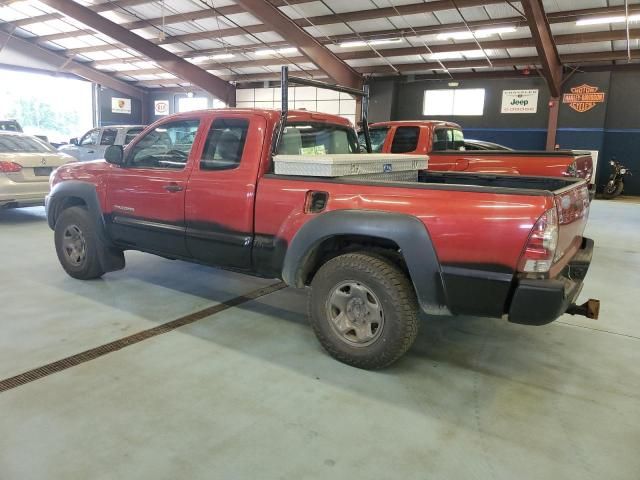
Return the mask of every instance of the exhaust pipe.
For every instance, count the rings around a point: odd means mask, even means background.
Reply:
[[[567,310],[566,313],[573,315],[581,315],[591,319],[598,319],[600,305],[600,301],[596,299],[590,299],[582,305],[571,304]]]

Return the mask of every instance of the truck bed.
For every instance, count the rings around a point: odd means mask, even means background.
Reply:
[[[559,193],[584,181],[578,178],[546,177],[526,177],[514,175],[502,175],[454,172],[438,172],[423,170],[419,172],[417,182],[359,178],[355,176],[327,177],[287,176],[272,174],[266,176],[269,177],[308,182],[323,182],[391,186],[402,188],[457,190],[477,192],[532,195],[551,195]]]

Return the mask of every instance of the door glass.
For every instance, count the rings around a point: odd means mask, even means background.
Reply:
[[[465,143],[463,134],[461,130],[454,130],[456,129],[452,130],[452,136],[453,142],[452,149],[460,151],[461,150],[465,150]]]
[[[419,134],[419,127],[398,127],[395,132],[391,148],[391,153],[403,153],[412,152],[417,149]]]
[[[449,149],[449,145],[453,142],[452,141],[451,129],[437,129],[434,133],[434,137],[433,142],[432,151],[445,151]]]
[[[117,130],[115,129],[104,129],[102,135],[100,143],[100,145],[113,145],[116,139],[117,135]]]
[[[125,138],[124,145],[128,145],[136,136],[144,130],[143,128],[132,128],[127,131]]]
[[[128,157],[128,165],[132,167],[147,168],[184,169],[195,138],[200,121],[196,119],[167,122],[150,131],[135,143]]]
[[[223,170],[236,168],[240,163],[248,129],[249,121],[246,119],[229,119],[219,118],[214,121],[208,134],[200,164],[201,170]]]
[[[98,141],[99,134],[99,130],[97,128],[86,133],[82,138],[79,143],[79,145],[84,146],[88,146],[97,145]]]

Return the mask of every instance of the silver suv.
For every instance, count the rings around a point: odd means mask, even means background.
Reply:
[[[124,147],[140,133],[141,133],[146,126],[136,125],[117,125],[94,128],[83,135],[80,139],[74,138],[70,139],[70,144],[61,146],[58,150],[65,153],[73,156],[80,161],[86,161],[100,159],[104,158],[104,153],[107,147],[111,145],[119,145]]]

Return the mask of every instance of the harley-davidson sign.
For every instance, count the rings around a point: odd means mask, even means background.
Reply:
[[[598,87],[591,86],[586,84],[583,84],[579,86],[571,88],[571,93],[567,93],[563,95],[563,103],[568,104],[571,108],[580,113],[585,112],[595,107],[599,103],[603,103],[605,99],[605,92],[600,92]]]

